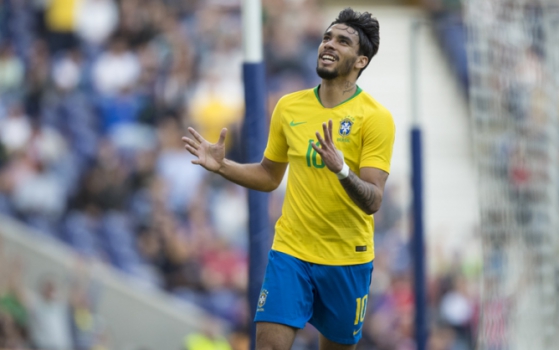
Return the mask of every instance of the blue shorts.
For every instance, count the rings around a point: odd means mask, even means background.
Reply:
[[[308,321],[324,336],[331,341],[342,344],[356,344],[361,337],[361,330],[367,306],[369,288],[373,267],[373,262],[358,265],[338,266],[323,265],[306,262],[281,252],[271,250],[262,288],[258,301],[257,309],[254,321],[278,323],[302,329]]]

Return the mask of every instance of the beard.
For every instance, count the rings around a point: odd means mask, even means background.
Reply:
[[[332,80],[338,77],[339,75],[339,73],[337,69],[329,70],[324,68],[320,68],[317,64],[316,71],[317,75],[321,78],[325,80]]]
[[[326,68],[321,68],[319,65],[319,57],[317,61],[316,72],[319,77],[325,80],[331,80],[335,79],[340,76],[347,76],[351,71],[351,69],[355,63],[358,57],[353,58],[355,59],[350,59],[345,61],[339,68],[332,69],[330,70]]]

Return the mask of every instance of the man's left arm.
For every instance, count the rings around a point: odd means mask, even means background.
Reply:
[[[389,174],[382,170],[376,168],[366,167],[360,169],[360,176],[349,170],[348,177],[339,180],[341,184],[349,196],[363,211],[369,215],[373,214],[379,210],[381,205],[385,184]]]
[[[343,157],[337,150],[333,142],[332,135],[333,123],[330,119],[328,124],[323,123],[324,138],[318,131],[316,134],[320,146],[313,142],[312,147],[321,157],[327,168],[338,176],[341,184],[351,199],[366,213],[370,215],[378,211],[381,205],[385,184],[389,174],[381,169],[370,167],[364,167],[360,169],[360,177],[351,171],[345,163]]]

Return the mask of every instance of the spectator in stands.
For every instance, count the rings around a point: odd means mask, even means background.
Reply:
[[[234,80],[222,78],[220,72],[211,68],[206,73],[201,81],[196,85],[191,101],[189,113],[192,117],[192,121],[201,131],[208,135],[208,140],[217,140],[223,124],[234,131],[238,130],[242,115],[242,87],[239,79]],[[232,145],[228,142],[226,145],[228,151]]]
[[[13,189],[12,198],[15,209],[32,225],[37,224],[39,228],[43,228],[50,234],[54,234],[55,230],[54,226],[65,210],[66,202],[66,191],[63,184],[54,172],[50,171],[47,163],[32,158],[32,155],[28,155],[26,160],[30,163],[32,170],[26,178],[20,180]]]
[[[13,317],[6,313],[0,310],[0,348],[4,349],[17,350],[25,350],[29,349],[27,342],[26,342],[14,321]]]
[[[191,84],[197,83],[194,70],[196,68],[195,63],[196,54],[194,41],[191,34],[181,23],[179,19],[171,16],[162,23],[162,31],[149,42],[149,46],[156,54],[159,68],[163,65],[171,65],[161,76],[157,86],[158,96],[158,102],[161,107],[177,111],[184,109],[187,105],[192,88]]]
[[[29,140],[31,136],[32,129],[30,119],[25,113],[21,104],[16,103],[12,103],[5,116],[0,121],[0,140],[6,148],[8,152],[22,151]]]
[[[168,13],[163,3],[156,1],[130,0],[121,0],[119,4],[120,21],[116,31],[124,37],[133,48],[151,39],[159,30],[163,22],[168,20],[168,17],[176,16],[176,14]]]
[[[105,140],[101,144],[98,150],[97,161],[90,171],[86,174],[87,188],[85,188],[87,200],[97,205],[102,211],[115,210],[121,211],[126,208],[127,200],[130,194],[129,169],[124,162],[124,160],[119,154],[113,144]]]
[[[162,247],[163,258],[160,262],[159,268],[165,279],[165,285],[168,290],[172,290],[179,287],[186,287],[199,291],[202,287],[200,277],[201,271],[201,267],[195,259],[193,248],[189,243],[188,233],[185,229],[176,219],[171,212],[164,211],[158,214],[154,221],[156,223],[158,232]]]
[[[47,3],[45,14],[46,29],[49,31],[48,38],[49,47],[52,52],[57,52],[71,48],[77,45],[77,41],[73,31],[75,26],[75,19],[74,15],[78,1],[79,0],[54,0]]]
[[[108,46],[108,50],[102,54],[95,63],[93,69],[93,81],[97,90],[103,95],[108,96],[115,96],[128,90],[132,87],[139,77],[140,73],[140,66],[136,54],[130,48],[126,40],[123,36],[114,36],[111,40]]]
[[[61,58],[55,61],[52,68],[52,80],[57,90],[63,93],[69,93],[76,90],[79,86],[79,85],[84,83],[84,61],[80,50],[74,49],[75,50],[68,51],[63,54]]]
[[[77,263],[78,268],[74,277],[75,279],[72,284],[69,297],[70,313],[70,322],[74,347],[74,350],[90,350],[95,349],[98,342],[99,335],[102,334],[102,321],[96,313],[95,306],[95,297],[96,287],[89,279],[89,273],[81,261]]]
[[[8,188],[6,178],[6,172],[0,170],[0,213],[5,215],[10,213],[11,209],[11,202],[7,194]],[[0,169],[4,169],[9,160],[9,158],[5,147],[0,140]]]
[[[20,92],[22,91],[25,71],[24,70],[24,65],[22,61],[15,53],[12,47],[9,43],[0,44],[0,94],[4,100],[7,94],[12,94]]]
[[[184,340],[184,350],[232,350],[232,349],[227,339],[222,335],[223,331],[219,324],[209,319],[201,320],[202,328],[202,332],[192,333],[186,336]]]
[[[23,99],[26,111],[32,115],[38,116],[42,111],[43,106],[45,102],[44,99],[48,94],[51,83],[51,53],[46,42],[40,39],[37,39],[26,49],[29,54],[29,63],[26,71],[25,86],[25,93]]]
[[[84,41],[94,52],[99,49],[114,31],[118,23],[118,10],[117,6],[113,0],[82,0],[77,3],[77,8],[75,12],[75,26],[78,37]]]
[[[456,336],[454,332],[451,328],[445,327],[447,328],[435,327],[430,333],[428,344],[428,350],[445,350],[454,349],[455,347],[454,345],[456,340]]]
[[[23,276],[22,261],[17,257],[9,261],[1,255],[2,247],[0,243],[0,348],[13,349],[24,349],[28,348],[28,333],[29,320],[23,287],[21,280]]]
[[[444,323],[453,329],[457,337],[455,341],[458,343],[460,348],[469,349],[473,348],[472,335],[472,327],[474,312],[474,305],[470,298],[465,279],[458,277],[453,280],[452,287],[442,298],[440,306],[440,314]]]
[[[245,223],[247,222],[249,214],[248,209],[248,204],[243,189],[230,183],[221,181],[217,181],[211,186],[210,199],[210,214],[214,223],[215,231],[217,236],[216,240],[222,241],[228,247],[227,250],[231,252],[237,251],[237,254],[245,255],[246,253],[248,234]],[[229,210],[236,207],[235,211]]]
[[[70,311],[69,302],[59,293],[54,277],[49,275],[43,277],[40,283],[38,295],[33,295],[30,304],[30,334],[34,345],[40,349],[59,350],[65,350],[72,349],[73,345],[69,319]]]
[[[156,166],[156,172],[169,187],[168,196],[166,200],[166,207],[174,212],[178,214],[184,214],[192,204],[193,200],[198,196],[198,192],[205,175],[203,171],[189,166],[194,157],[183,151],[181,139],[182,128],[179,121],[173,115],[161,120],[157,129],[159,144],[159,155]]]

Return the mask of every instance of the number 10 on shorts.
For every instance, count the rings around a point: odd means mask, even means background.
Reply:
[[[355,318],[354,325],[358,325],[360,323],[358,322],[363,322],[365,316],[367,303],[368,299],[368,295],[366,295],[361,298],[356,298],[356,314]]]

